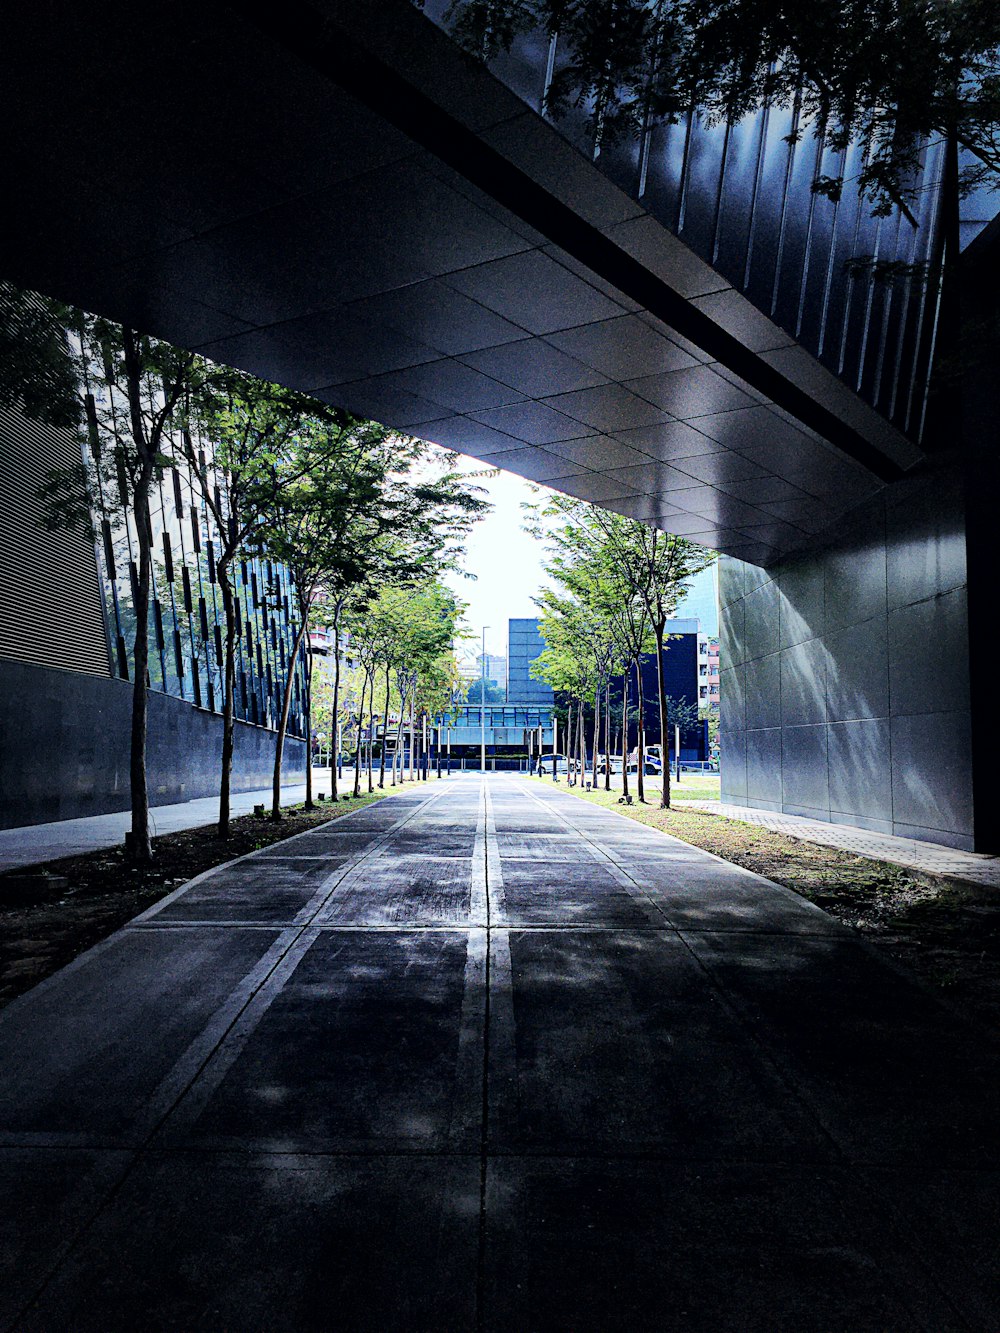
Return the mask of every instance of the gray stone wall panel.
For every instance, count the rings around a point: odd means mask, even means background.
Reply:
[[[766,657],[756,659],[745,666],[745,725],[748,730],[777,727],[781,726],[781,678],[780,673],[781,655],[776,653]]]
[[[129,746],[132,686],[127,682],[0,659],[0,827],[13,827],[120,811],[129,808]],[[148,776],[151,805],[156,807],[218,793],[222,718],[171,695],[149,692]],[[232,788],[236,792],[269,788],[271,784],[275,733],[237,720]],[[306,746],[299,738],[288,737],[285,742],[284,771],[291,780],[304,774]]]
[[[722,792],[725,800],[737,801],[745,783],[746,803],[970,849],[973,844],[969,641],[963,499],[957,479],[945,468],[903,481],[860,506],[814,549],[768,570],[745,568],[741,582],[736,560],[725,560],[721,656],[726,669],[741,663],[743,692],[734,708],[726,704],[726,688],[735,678],[726,671],[722,679]],[[747,729],[732,732],[735,721]]]

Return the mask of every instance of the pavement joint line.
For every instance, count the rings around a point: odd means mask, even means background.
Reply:
[[[232,1018],[218,1041],[213,1042],[208,1029],[190,1044],[192,1062],[201,1051],[205,1055],[192,1077],[186,1080],[178,1094],[150,1132],[156,1134],[192,1092],[196,1081],[203,1077],[209,1064],[221,1056],[223,1046],[234,1036],[237,1041],[239,1054],[268,1007],[319,935],[316,927],[323,907],[342,885],[345,880],[377,855],[399,830],[417,816],[424,807],[439,797],[440,793],[434,792],[381,833],[372,844],[324,880],[288,930],[293,934],[260,984],[249,988],[244,984],[239,985],[220,1013]],[[183,1078],[183,1072],[176,1066],[163,1080],[161,1098],[166,1098]],[[242,1023],[244,1013],[252,1007],[257,1018],[251,1029]],[[288,932],[283,932],[268,955],[281,945]],[[263,991],[270,996],[262,1007],[258,1002]],[[295,962],[286,967],[286,958],[293,958]]]
[[[504,792],[533,794],[525,783],[483,778],[479,783],[483,841],[483,861],[486,951],[483,961],[489,984],[481,993],[479,1012],[490,1006],[479,1024],[484,1035],[482,1135],[478,1147],[461,1148],[436,1144],[343,1140],[329,1147],[318,1134],[322,1146],[306,1148],[249,1137],[233,1142],[203,1134],[195,1143],[171,1142],[172,1134],[165,1135],[163,1143],[154,1138],[136,1150],[116,1144],[105,1148],[81,1143],[60,1145],[52,1134],[42,1150],[50,1153],[91,1151],[101,1157],[86,1174],[87,1188],[73,1191],[58,1224],[69,1236],[56,1255],[42,1261],[39,1266],[49,1277],[30,1278],[34,1293],[23,1309],[28,1311],[60,1277],[64,1264],[81,1262],[72,1253],[90,1242],[93,1225],[120,1194],[134,1166],[144,1161],[156,1164],[160,1170],[171,1171],[173,1162],[206,1162],[208,1171],[237,1162],[249,1172],[273,1173],[275,1182],[285,1183],[281,1173],[302,1172],[305,1179],[312,1172],[322,1172],[326,1161],[372,1162],[445,1161],[468,1164],[462,1168],[474,1176],[476,1161],[480,1168],[480,1199],[478,1240],[480,1259],[476,1282],[476,1324],[483,1329],[498,1317],[487,1303],[490,1289],[485,1281],[484,1257],[493,1258],[493,1227],[497,1225],[498,1199],[483,1192],[486,1185],[496,1181],[497,1162],[552,1163],[556,1173],[561,1162],[636,1164],[632,1171],[637,1180],[660,1169],[667,1180],[674,1171],[688,1177],[704,1168],[725,1174],[730,1168],[759,1170],[769,1180],[806,1174],[818,1178],[834,1195],[839,1208],[845,1197],[866,1199],[870,1190],[870,1225],[879,1231],[869,1248],[876,1263],[885,1268],[884,1284],[897,1295],[899,1307],[909,1312],[920,1326],[942,1327],[914,1314],[915,1307],[906,1300],[907,1284],[921,1264],[921,1245],[926,1243],[898,1203],[878,1195],[867,1176],[874,1171],[902,1176],[916,1169],[976,1177],[984,1170],[1000,1175],[992,1161],[987,1168],[968,1164],[968,1155],[959,1166],[922,1156],[919,1161],[862,1157],[849,1150],[839,1150],[834,1141],[830,1152],[821,1150],[831,1137],[809,1136],[790,1159],[786,1150],[778,1147],[773,1158],[767,1154],[773,1142],[758,1143],[753,1157],[730,1151],[709,1156],[685,1151],[676,1143],[664,1148],[642,1141],[646,1136],[631,1136],[630,1146],[585,1142],[569,1133],[553,1137],[562,1147],[545,1145],[505,1147],[489,1143],[489,1126],[504,1125],[503,1117],[497,1116],[496,1079],[504,1075],[495,1058],[501,1036],[497,1021],[504,995],[497,963],[496,942],[509,940],[509,931],[574,934],[634,934],[647,936],[654,931],[679,938],[687,947],[724,1009],[729,1009],[725,991],[685,938],[737,935],[759,938],[765,935],[826,940],[828,936],[782,931],[757,931],[734,928],[702,927],[695,924],[634,925],[557,923],[499,924],[493,912],[498,903],[493,887],[503,876],[494,814],[505,809]],[[462,932],[470,942],[466,958],[466,986],[468,990],[471,935],[485,932],[478,926],[411,925],[397,922],[381,925],[352,924],[308,925],[303,929],[315,934],[347,932],[372,933],[380,930],[391,934]],[[926,1275],[926,1285],[950,1308],[942,1323],[948,1327],[978,1326],[975,1320],[964,1317],[940,1277],[932,1271]],[[765,1045],[755,1031],[753,1019],[740,1026],[749,1038],[750,1051],[763,1046],[761,1063],[766,1067],[773,1062]],[[581,828],[566,824],[585,845],[590,832],[597,841],[602,835],[597,821],[586,819],[580,811]],[[303,928],[273,923],[247,923],[251,929],[299,935]],[[467,1094],[460,1083],[455,1096],[469,1106],[478,1086],[474,1064]],[[562,797],[573,793],[555,792],[547,803],[553,815],[566,804]],[[791,1104],[800,1100],[794,1082],[781,1078]],[[145,927],[149,933],[175,925],[186,929],[186,923],[152,922]],[[196,928],[226,928],[240,923],[204,922]],[[650,875],[668,875],[665,866],[650,867]],[[10,1147],[28,1152],[36,1145],[21,1143]],[[637,875],[646,874],[638,860],[631,863]],[[428,801],[413,812],[417,816],[430,805]],[[404,1178],[408,1173],[405,1166],[394,1168]],[[491,789],[500,789],[496,803],[492,800]],[[808,1103],[805,1109],[809,1119],[816,1120]],[[641,830],[642,826],[629,819],[630,828]],[[897,1151],[895,1143],[887,1143],[887,1152]],[[505,999],[512,1004],[512,994],[508,988]],[[643,1163],[650,1164],[648,1173],[642,1172]],[[512,1037],[512,1024],[504,1030]],[[663,836],[650,828],[652,837]],[[461,812],[469,808],[460,800]],[[517,808],[513,800],[506,808]],[[474,1211],[467,1220],[473,1223]]]
[[[169,1142],[189,1133],[230,1070],[237,1061],[268,1010],[319,936],[319,931],[308,927],[298,931],[296,937],[220,1038],[179,1097],[175,1097],[160,1119],[154,1134],[162,1134]]]
[[[513,981],[510,936],[511,928],[504,889],[502,862],[498,841],[494,807],[489,784],[485,788],[486,837],[491,930],[489,943],[490,955],[490,1006],[488,1036],[487,1103],[484,1122],[487,1157],[498,1134],[512,1117],[516,1102],[516,1029],[513,1002]]]
[[[136,925],[144,923],[157,915],[192,888],[219,873],[250,860],[264,859],[271,847],[259,848],[209,868],[178,887],[127,923],[123,929],[128,929]],[[323,823],[291,835],[276,845],[287,846],[306,836],[320,834],[334,823],[339,823],[359,814],[368,807],[361,807],[343,815],[337,816]]]
[[[488,1195],[489,1099],[492,961],[491,918],[489,882],[489,844],[487,834],[489,813],[487,780],[484,774],[480,782],[476,837],[476,853],[473,883],[477,892],[481,883],[486,916],[483,1003],[479,1159],[479,1200],[475,1284],[475,1321],[477,1333],[483,1333],[486,1327],[485,1293],[486,1289],[486,1230]],[[479,864],[483,867],[481,882],[478,873]]]
[[[267,985],[281,965],[283,957],[282,944],[287,941],[285,952],[293,952],[297,938],[307,933],[305,925],[283,932],[259,962],[235,989],[200,1034],[192,1041],[154,1091],[147,1104],[146,1114],[139,1122],[140,1143],[135,1141],[135,1132],[122,1146],[127,1154],[117,1178],[103,1194],[94,1208],[67,1237],[9,1327],[16,1330],[21,1320],[41,1298],[61,1267],[80,1244],[87,1232],[118,1195],[146,1149],[152,1144],[223,1046],[245,1010]],[[408,810],[407,814],[376,836],[375,847],[379,847],[396,831],[443,794],[435,789]],[[222,867],[213,867],[168,896],[171,900]],[[126,926],[100,943],[107,945],[130,927]],[[258,850],[226,864],[260,857]],[[262,973],[262,980],[247,991],[247,983]],[[95,953],[91,949],[74,962],[79,963]],[[298,837],[319,831],[314,828],[292,836]],[[64,969],[49,979],[53,981],[68,970]],[[361,810],[340,817],[347,818]],[[363,860],[369,849],[358,860]]]
[[[764,879],[775,889],[784,894],[789,894],[825,917],[830,916],[823,910],[785,886],[776,883],[760,873],[751,870],[692,843],[688,843],[667,831],[634,819],[623,812],[605,807],[598,807],[608,814],[632,827],[637,827],[647,833],[650,849],[657,850],[657,841],[666,840],[672,845],[669,855],[694,861],[704,858],[710,859],[740,876],[758,880]],[[579,801],[581,797],[573,792],[566,792]],[[685,858],[685,854],[693,851],[698,855]]]
[[[668,927],[685,949],[719,999],[720,1003],[732,1021],[747,1034],[762,1064],[783,1086],[804,1115],[813,1122],[817,1129],[830,1145],[838,1160],[847,1161],[846,1152],[825,1122],[819,1109],[814,1105],[813,1098],[798,1083],[766,1039],[759,1025],[745,1015],[736,997],[708,965],[687,937],[687,933],[698,934],[689,926],[686,932],[668,922]],[[577,832],[589,843],[589,836],[584,829],[577,828]],[[568,817],[565,822],[572,828],[576,827]],[[578,802],[580,797],[565,793]],[[798,938],[783,934],[782,938]],[[540,798],[532,792],[534,800]],[[622,867],[626,876],[629,871]]]
[[[486,999],[488,936],[485,926],[460,929],[467,939],[467,948],[456,1062],[456,1096],[449,1123],[447,1138],[451,1145],[476,1142],[475,1156],[481,1155],[480,1129],[481,1098],[476,1096],[477,1091],[481,1092],[480,1084],[482,1069],[481,1044],[487,1018]]]
[[[609,850],[594,842],[586,832],[578,827],[558,809],[554,809],[555,816],[583,840],[585,847],[599,863],[605,863],[613,877],[633,898],[637,896],[661,918],[664,923],[664,928],[676,933],[677,927],[672,923],[660,904],[623,868]],[[529,788],[528,793],[532,799],[541,804],[541,798]]]
[[[598,1142],[561,1149],[551,1146],[490,1147],[489,1159],[538,1161],[553,1160],[645,1161],[703,1168],[740,1166],[769,1169],[793,1175],[801,1169],[826,1170],[854,1181],[857,1169],[909,1174],[915,1168],[912,1157],[896,1159],[848,1153],[836,1156],[808,1154],[801,1146],[792,1162],[785,1156],[748,1156],[743,1153],[702,1155],[677,1152],[675,1148],[649,1145],[609,1148]],[[269,1159],[411,1159],[480,1161],[479,1147],[414,1146],[361,1139],[362,1147],[331,1146],[325,1148],[274,1146],[270,1140],[249,1138],[203,1139],[191,1144],[156,1144],[143,1152],[144,1159],[181,1158],[190,1156],[245,1159],[251,1154]],[[10,1152],[66,1154],[91,1154],[99,1158],[132,1156],[132,1150],[99,1142],[93,1143],[52,1142],[0,1141],[0,1148]],[[922,1156],[919,1169],[976,1179],[986,1175],[1000,1179],[1000,1164],[995,1159],[955,1162]]]
[[[675,928],[678,935],[682,937],[686,946],[695,952],[687,936],[698,937],[717,934],[742,934],[753,938],[780,937],[796,940],[842,938],[851,940],[857,948],[910,984],[915,986],[964,1026],[973,1030],[981,1037],[993,1044],[998,1040],[996,1031],[991,1025],[964,1010],[930,987],[928,983],[911,972],[898,960],[876,948],[874,943],[846,925],[839,931],[754,931],[733,927],[702,927],[689,923],[682,923]],[[637,827],[652,835],[652,839],[660,838],[692,850],[720,864],[755,879],[763,879],[776,890],[789,893],[828,920],[832,926],[841,925],[821,908],[784,886],[778,884],[755,872],[727,860],[694,844],[689,844],[664,830],[636,821],[622,811],[599,807],[608,815],[633,827]],[[700,803],[713,807],[706,812],[717,815],[723,814],[714,803]],[[843,850],[851,850],[831,841],[821,844]],[[758,813],[770,816],[772,812],[757,812],[748,808],[746,813]],[[792,816],[779,816],[784,820],[800,819]],[[743,821],[764,824],[764,820],[754,821]],[[686,802],[691,805],[700,804],[695,802]],[[809,841],[799,832],[804,841]]]
[[[768,928],[758,929],[734,925],[703,925],[688,923],[675,926],[660,922],[641,923],[637,922],[620,923],[612,920],[587,922],[523,921],[509,919],[500,929],[518,933],[596,933],[609,931],[635,933],[673,933],[701,935],[739,935],[754,938],[783,938],[826,940],[839,937],[832,932]],[[413,922],[366,922],[348,924],[324,923],[315,927],[320,934],[353,933],[417,934],[421,933],[440,934],[444,933],[467,934],[470,929],[484,929],[483,924],[456,925],[452,922],[429,923]],[[147,933],[202,930],[238,930],[274,933],[291,927],[287,922],[266,923],[262,922],[198,920],[174,923],[152,924],[138,928]]]

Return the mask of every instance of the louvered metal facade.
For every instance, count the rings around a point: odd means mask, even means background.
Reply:
[[[37,492],[50,470],[78,466],[82,458],[74,433],[31,421],[10,410],[0,409],[0,657],[37,665],[106,676],[111,674],[100,583],[92,539],[85,531],[48,531],[44,525],[45,504]]]
[[[941,143],[927,145],[913,186],[916,201],[909,219],[896,208],[886,217],[873,217],[871,202],[860,195],[857,180],[866,155],[862,143],[835,149],[795,105],[771,107],[731,124],[713,124],[695,110],[673,123],[649,123],[644,130],[596,151],[586,107],[572,108],[554,122],[558,130],[608,176],[832,372],[912,439],[921,440],[937,319],[941,233],[938,208],[944,158]],[[490,62],[491,72],[540,113],[554,75],[572,59],[566,44],[540,26],[515,38],[511,51]],[[448,0],[424,0],[421,11],[449,31],[457,8]],[[836,202],[810,188],[821,177],[843,177],[843,192]],[[879,281],[866,261],[898,264],[905,272],[891,282]]]

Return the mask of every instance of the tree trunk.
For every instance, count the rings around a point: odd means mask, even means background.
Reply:
[[[415,697],[411,695],[410,703],[409,730],[409,782],[415,781],[414,755],[415,745]]]
[[[365,695],[368,683],[368,676],[366,670],[360,694],[355,751],[353,795],[357,799],[360,795],[360,781],[362,757],[362,738]]]
[[[148,628],[151,563],[148,496],[153,464],[143,464],[133,497],[133,509],[139,549],[139,562],[134,596],[136,619],[134,646],[134,670],[130,750],[131,842],[130,856],[137,864],[148,864],[152,859],[152,849],[149,827],[149,810],[146,756],[148,714]]]
[[[339,623],[342,604],[338,601],[335,607],[333,626],[335,661],[331,724],[332,732],[331,759],[331,800],[335,802],[338,798],[338,774],[340,754],[339,717],[339,702],[341,663],[339,640]]]
[[[628,798],[628,775],[627,771],[629,730],[628,725],[629,677],[629,673],[627,669],[623,672],[622,730],[623,797]]]
[[[586,769],[586,748],[584,723],[585,701],[581,697],[578,708],[577,742],[579,785],[585,787]]]
[[[370,716],[368,734],[368,740],[366,746],[367,774],[367,788],[370,795],[373,791],[373,755],[375,715],[374,708],[375,675],[373,666],[371,677],[371,682],[369,708]]]
[[[665,809],[670,807],[670,765],[669,760],[670,748],[668,743],[669,731],[663,663],[664,620],[660,617],[654,624],[654,631],[656,639],[660,745],[661,753],[661,797],[660,806]]]
[[[304,657],[304,716],[307,750],[306,773],[305,807],[308,811],[314,808],[312,774],[312,747],[313,739],[311,721],[311,697],[312,657],[311,652],[307,651]]]
[[[645,803],[644,778],[644,721],[643,710],[644,704],[641,668],[641,658],[637,657],[635,661],[635,667],[637,683],[637,700],[638,708],[637,731],[637,796],[640,803]]]
[[[294,679],[294,665],[306,633],[308,620],[304,617],[296,638],[287,673],[283,693],[282,704],[275,744],[275,754],[272,783],[272,794],[271,821],[281,821],[281,784],[283,752]],[[307,758],[311,767],[311,753]]]
[[[401,690],[399,720],[397,726],[396,742],[392,770],[392,785],[396,786],[396,773],[398,767],[399,773],[399,780],[400,786],[404,779],[402,759],[402,742],[404,726],[405,696]]]
[[[387,665],[385,675],[385,700],[383,734],[382,744],[380,750],[380,761],[378,785],[379,789],[384,789],[385,767],[386,751],[388,736],[390,693],[390,669]]]
[[[611,791],[611,773],[610,766],[613,750],[610,732],[610,676],[605,683],[605,723],[604,732],[606,761],[605,766],[605,791]]]
[[[235,606],[235,596],[228,572],[232,557],[232,552],[222,554],[217,563],[217,577],[222,595],[226,628],[224,672],[223,727],[221,761],[218,832],[221,839],[227,839],[230,831],[231,794],[231,777],[234,747],[236,613]]]
[[[574,786],[573,725],[573,705],[571,699],[567,704],[567,717],[565,737],[565,750],[567,761],[567,782],[569,786]]]
[[[600,685],[595,688],[593,719],[591,777],[591,788],[596,791],[598,785],[598,755],[600,732]]]

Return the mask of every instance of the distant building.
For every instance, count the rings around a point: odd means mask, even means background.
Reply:
[[[537,617],[529,618],[511,618],[508,623],[508,661],[507,700],[509,704],[548,708],[552,707],[554,700],[552,688],[545,682],[531,677],[530,665],[544,650],[546,645],[540,631],[540,622]]]
[[[693,618],[668,620],[665,627],[668,637],[663,654],[663,667],[665,692],[669,699],[694,706],[700,705],[699,678],[699,621]],[[655,652],[642,657],[643,717],[646,744],[659,744],[658,682]],[[708,758],[707,724],[698,722],[681,729],[681,760],[687,762],[701,762]],[[622,677],[611,680],[612,720],[612,742],[616,753],[621,750],[621,706],[623,687]],[[631,753],[637,744],[637,705],[635,671],[629,675],[629,707],[628,748]]]
[[[698,693],[700,706],[718,710],[720,701],[720,681],[719,638],[705,634],[699,634],[698,649]]]
[[[529,756],[537,756],[540,746],[550,750],[553,742],[553,692],[546,683],[530,678],[530,664],[545,648],[537,618],[510,619],[508,626],[508,655],[477,654],[473,663],[467,657],[460,667],[462,679],[472,686],[485,673],[487,679],[506,691],[506,704],[465,703],[437,719],[442,753],[449,752],[454,760],[478,761],[481,745],[485,743],[488,760],[501,768],[522,766]]]
[[[487,653],[477,655],[476,659],[477,669],[477,679],[484,675],[487,680],[491,681],[501,689],[506,691],[507,685],[507,678],[508,660],[506,656]]]

